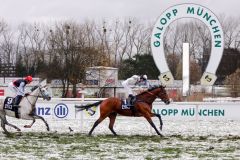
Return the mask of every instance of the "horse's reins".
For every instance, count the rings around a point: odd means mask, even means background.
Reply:
[[[151,95],[155,96],[157,98],[159,97],[154,94],[148,91],[146,92],[149,93]]]
[[[29,100],[28,97],[29,96],[37,97],[35,102],[34,105],[39,97],[43,97],[43,96],[36,95],[38,96],[33,95],[29,95],[27,96],[26,97],[26,98],[31,105],[34,106]],[[41,95],[43,94],[42,93],[41,88],[39,88]]]
[[[149,93],[151,95],[155,96],[155,98],[160,98],[160,97],[148,91],[146,92]],[[159,94],[163,94],[165,93],[161,93]]]

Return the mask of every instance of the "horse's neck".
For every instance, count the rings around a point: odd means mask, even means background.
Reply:
[[[37,89],[35,89],[32,93],[31,91],[30,96],[27,97],[29,102],[32,104],[36,103],[40,90],[38,87]]]
[[[137,98],[149,104],[152,104],[153,102],[156,98],[157,97],[153,95],[155,94],[151,93],[153,92],[147,91],[146,92],[142,94],[137,96]]]

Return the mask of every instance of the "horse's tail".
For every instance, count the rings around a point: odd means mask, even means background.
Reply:
[[[91,108],[95,106],[96,108],[100,103],[101,105],[102,101],[98,101],[98,102],[92,104],[82,105],[75,105],[75,108],[77,108],[79,112],[80,111],[85,110],[89,112],[90,115],[94,115],[95,113],[95,111],[91,109]]]

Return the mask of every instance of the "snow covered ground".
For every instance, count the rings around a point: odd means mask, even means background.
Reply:
[[[14,129],[7,127],[10,132],[15,132],[10,137],[0,133],[0,159],[75,159],[220,159],[224,158],[229,159],[240,159],[240,121],[179,121],[163,120],[164,124],[162,133],[166,136],[163,138],[159,137],[144,118],[117,117],[114,129],[120,135],[116,137],[113,136],[108,128],[108,119],[104,120],[94,131],[92,137],[86,136],[95,121],[91,119],[87,120],[82,123],[78,120],[59,121],[55,120],[47,120],[51,131],[47,132],[45,126],[41,120],[37,120],[31,129],[22,128],[26,124],[30,124],[31,121],[20,120],[8,117],[9,122],[19,126],[22,130],[22,134],[17,134]],[[153,118],[155,123],[159,128],[159,122],[157,118]],[[74,130],[69,131],[69,127]]]

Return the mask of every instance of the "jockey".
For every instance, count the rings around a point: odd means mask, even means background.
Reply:
[[[146,85],[149,89],[149,85],[150,86],[148,81],[147,80],[147,75],[140,75],[142,76],[137,75],[133,75],[133,76],[129,78],[122,82],[122,84],[125,90],[127,91],[128,95],[128,100],[127,98],[128,104],[132,104],[133,99],[134,95],[132,89],[131,90],[131,85]]]
[[[14,81],[9,83],[8,88],[17,95],[16,96],[14,99],[15,99],[13,103],[14,106],[18,106],[23,96],[27,96],[28,94],[29,93],[24,94],[26,93],[24,92],[26,84],[30,84],[32,81],[32,76],[27,76],[23,79],[18,79]]]

